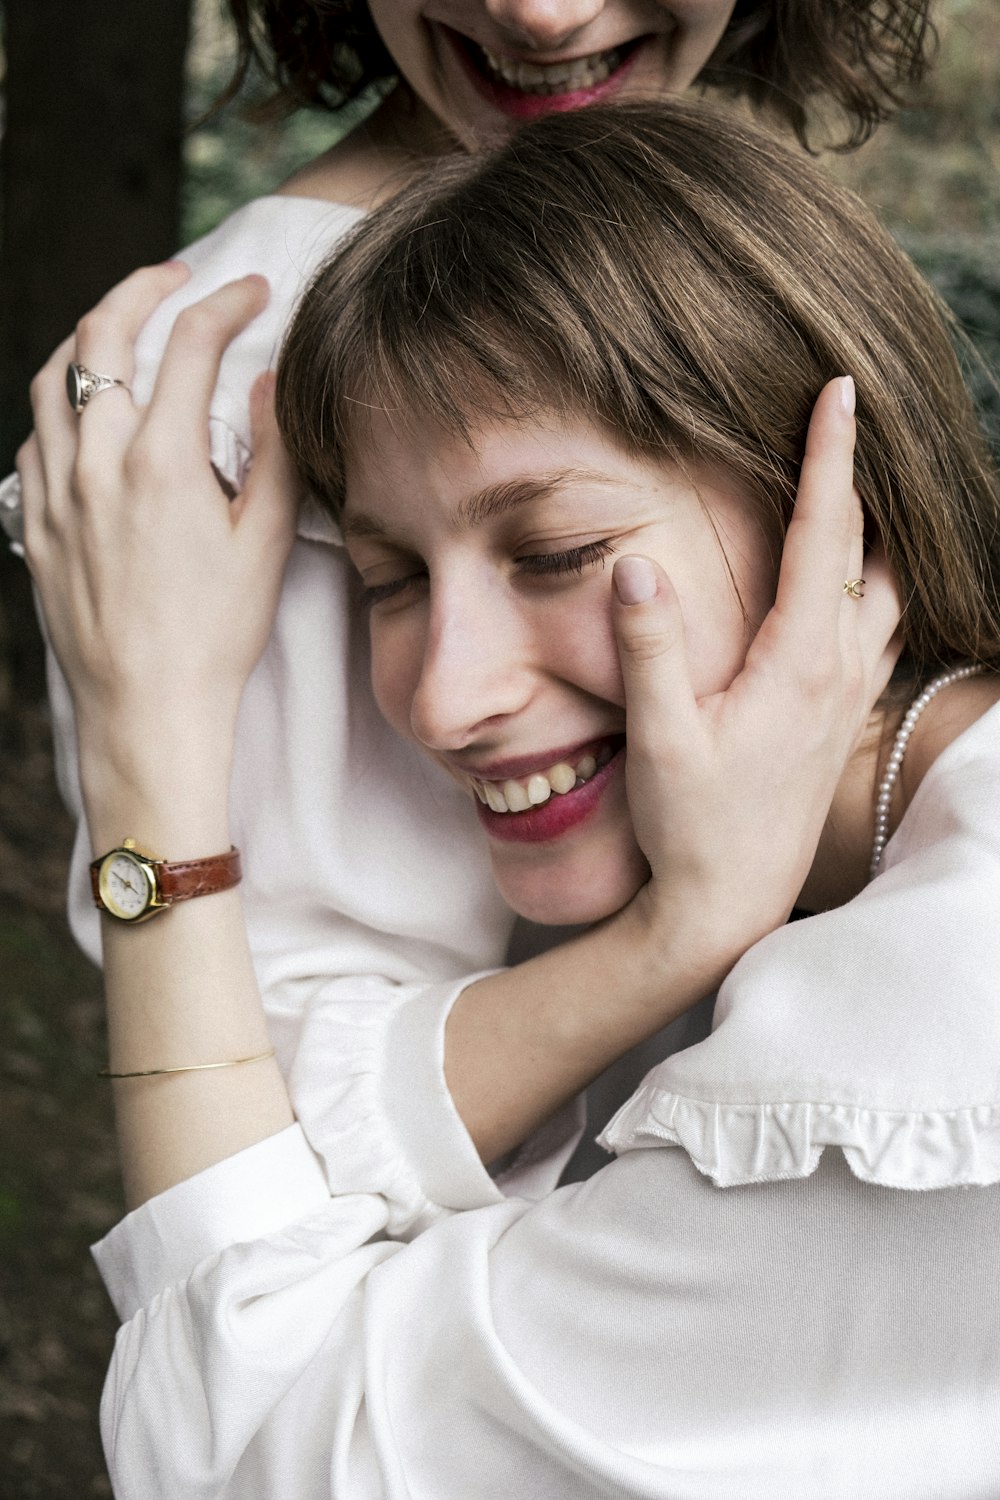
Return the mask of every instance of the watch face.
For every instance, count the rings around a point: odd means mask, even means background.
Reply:
[[[102,901],[111,914],[127,921],[136,920],[146,912],[150,905],[154,892],[152,875],[147,866],[126,851],[118,850],[108,855],[102,864],[99,877],[99,888]]]

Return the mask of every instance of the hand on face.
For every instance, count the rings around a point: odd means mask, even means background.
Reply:
[[[734,0],[538,0],[371,0],[370,11],[384,42],[415,97],[467,149],[509,133],[516,124],[550,111],[579,108],[601,100],[681,92],[693,82],[716,48],[729,22]]]
[[[624,771],[625,698],[610,609],[610,562],[625,551],[643,549],[669,567],[684,601],[698,693],[725,688],[741,667],[750,635],[773,599],[774,569],[763,537],[744,496],[717,475],[627,454],[604,432],[585,419],[501,423],[476,431],[468,443],[419,422],[397,424],[373,415],[371,429],[357,442],[343,524],[351,557],[363,575],[371,616],[374,688],[384,714],[397,731],[419,743],[474,797],[500,888],[515,909],[539,922],[581,924],[607,915],[625,904],[649,873],[627,817]]]
[[[628,559],[616,579],[616,621],[628,701],[628,791],[634,826],[653,873],[638,899],[653,913],[686,887],[732,938],[733,957],[785,920],[807,878],[838,784],[899,655],[899,599],[883,555],[863,555],[863,515],[853,484],[853,391],[848,382],[834,381],[823,389],[813,413],[794,514],[784,544],[776,599],[750,646],[742,669],[724,692],[699,697],[693,690],[683,611],[671,581],[655,566]],[[865,578],[864,604],[847,593],[844,580]]]
[[[642,902],[664,911],[681,896],[736,920],[752,941],[787,915],[811,862],[839,777],[891,669],[898,605],[882,564],[867,559],[865,608],[843,594],[843,579],[861,574],[861,510],[852,490],[853,417],[840,406],[834,384],[817,403],[798,502],[777,583],[770,551],[748,500],[722,478],[628,457],[586,422],[487,429],[468,444],[430,433],[378,428],[349,484],[344,530],[371,599],[375,691],[390,723],[427,749],[476,799],[500,887],[515,909],[546,923],[590,921],[620,909],[643,886]],[[613,600],[606,560],[643,552],[658,563],[656,596],[631,607]]]
[[[24,498],[26,554],[41,600],[52,645],[75,699],[82,749],[103,741],[121,748],[132,736],[147,762],[183,741],[219,741],[226,756],[242,688],[268,637],[294,529],[296,491],[274,423],[268,389],[259,391],[253,475],[236,501],[227,500],[211,467],[208,450],[208,406],[225,346],[265,304],[266,286],[260,277],[231,284],[180,315],[164,357],[151,405],[138,409],[128,392],[135,337],[157,303],[186,280],[186,268],[172,262],[136,273],[110,292],[52,357],[32,385],[36,432],[18,455]],[[69,360],[124,381],[124,387],[99,391],[76,416],[66,400],[66,371]]]

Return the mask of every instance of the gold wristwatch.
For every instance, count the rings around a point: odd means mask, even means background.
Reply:
[[[145,921],[180,901],[229,889],[241,881],[240,852],[233,846],[227,853],[180,862],[168,862],[138,848],[134,840],[127,838],[117,847],[92,862],[89,866],[94,905],[119,921],[134,923]]]

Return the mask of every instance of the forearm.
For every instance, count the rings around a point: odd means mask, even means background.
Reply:
[[[631,1048],[644,1041],[713,992],[750,940],[699,903],[677,904],[673,912],[655,913],[645,892],[623,913],[537,958],[467,987],[454,1004],[446,1028],[445,1071],[454,1102],[483,1160],[489,1163],[522,1142],[558,1109]]]
[[[268,1035],[236,888],[180,903],[148,921],[132,926],[104,916],[102,926],[111,1072],[126,1073],[251,1057],[269,1049]],[[127,1201],[131,1207],[285,1127],[294,1119],[282,1076],[272,1057],[248,1065],[115,1081],[115,1107]],[[103,854],[129,835],[164,859],[188,859],[219,853],[230,846],[227,809],[228,764],[217,752],[168,757],[138,774],[125,767],[120,741],[113,754],[81,738],[81,752],[88,820],[95,855]],[[186,767],[173,785],[170,764]]]

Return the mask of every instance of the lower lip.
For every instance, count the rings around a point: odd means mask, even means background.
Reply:
[[[476,809],[480,822],[490,837],[505,842],[541,843],[555,839],[579,827],[594,815],[609,783],[624,763],[625,749],[623,744],[606,765],[600,769],[582,786],[565,794],[552,793],[545,803],[520,813],[496,813],[476,799]]]
[[[565,94],[540,95],[527,92],[488,77],[478,68],[469,51],[470,45],[458,34],[444,28],[465,70],[482,96],[505,116],[522,121],[534,119],[549,113],[571,111],[589,106],[609,97],[622,83],[635,64],[644,46],[643,42],[637,43],[615,71],[600,83]]]

